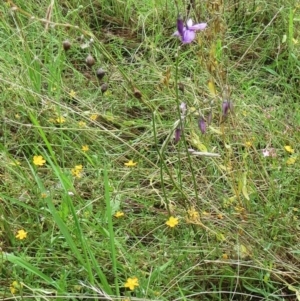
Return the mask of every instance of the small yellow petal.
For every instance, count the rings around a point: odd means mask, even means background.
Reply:
[[[179,221],[178,223],[178,218],[176,218],[172,216],[171,216],[165,224],[172,228],[176,226],[177,224],[178,226]]]
[[[137,277],[132,277],[134,278],[128,278],[125,284],[124,285],[125,288],[129,288],[130,290],[134,290],[136,286],[137,287],[139,286],[138,279]]]
[[[45,163],[46,162],[43,157],[39,155],[35,155],[33,158],[33,164],[37,166],[43,166]]]
[[[287,159],[286,163],[287,165],[291,165],[295,164],[296,160],[297,160],[297,156],[293,156],[295,157],[291,157]]]
[[[124,216],[124,212],[118,211],[113,215],[117,218],[121,218],[120,217]]]
[[[86,122],[82,121],[79,121],[78,123],[79,127],[86,127]]]
[[[90,120],[94,121],[97,120],[98,116],[97,114],[93,114],[90,116]]]
[[[76,92],[72,89],[69,93],[69,95],[71,98],[75,98],[76,96]]]
[[[63,117],[61,116],[55,119],[56,123],[61,124],[65,123],[66,119]]]
[[[137,162],[132,161],[134,160],[130,160],[126,163],[123,164],[128,167],[133,167],[137,165]]]
[[[294,153],[294,149],[289,145],[285,145],[287,146],[284,146],[285,150],[290,153]]]
[[[16,236],[15,237],[21,240],[25,239],[27,236],[27,232],[22,229],[23,230],[20,230],[18,231]]]
[[[89,146],[87,145],[83,145],[82,147],[82,151],[85,152],[87,152],[89,150]]]

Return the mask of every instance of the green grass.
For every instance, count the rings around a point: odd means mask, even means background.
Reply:
[[[190,6],[174,1],[83,1],[79,7],[77,1],[67,0],[50,2],[15,0],[0,5],[0,93],[2,123],[0,143],[0,244],[1,250],[0,295],[3,300],[98,300],[102,299],[167,300],[300,300],[299,179],[299,163],[300,119],[299,106],[300,8],[297,1],[229,1],[222,5],[220,1],[192,1]],[[208,29],[197,34],[195,43],[183,46],[171,34],[176,30],[177,6],[185,18],[187,13],[195,22],[208,22]],[[201,133],[198,124],[200,117],[207,117],[212,111],[212,121],[205,134]],[[235,107],[226,117],[222,116],[222,103],[229,99]],[[138,277],[139,286],[132,291],[124,286],[128,278]],[[189,111],[181,123],[179,104],[185,102]],[[178,218],[179,224],[172,229],[165,224],[170,216]],[[174,131],[179,127],[184,127],[179,143],[174,143]],[[47,163],[39,167],[33,163],[33,156],[42,156]],[[95,65],[89,68],[84,61],[90,53],[95,59]],[[208,152],[218,156],[196,155],[190,152],[191,148],[198,152]],[[96,70],[101,67],[107,74],[99,81]],[[23,228],[28,236],[20,241],[16,236]],[[71,48],[66,52],[62,46],[65,40],[70,40]],[[131,160],[138,164],[131,168],[124,165]],[[102,92],[103,84],[108,84],[108,91]],[[263,150],[270,151],[270,156],[263,156]],[[47,28],[45,18],[52,20]],[[118,212],[125,213],[120,217],[114,216]]]

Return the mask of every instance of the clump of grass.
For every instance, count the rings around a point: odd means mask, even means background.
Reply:
[[[297,35],[299,8],[294,1],[210,2],[171,5],[165,1],[133,2],[104,1],[99,4],[85,1],[78,7],[71,1],[38,5],[34,3],[8,0],[0,9],[2,34],[0,68],[2,110],[1,149],[1,228],[2,272],[0,293],[3,298],[21,297],[65,300],[81,298],[185,300],[190,299],[221,300],[285,299],[299,296],[299,220],[299,156],[299,118],[296,104],[297,98],[299,39]],[[207,30],[198,35],[193,43],[183,46],[172,34],[175,30],[178,11],[198,22],[208,22]]]

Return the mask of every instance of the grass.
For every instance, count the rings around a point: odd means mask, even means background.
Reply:
[[[82,1],[80,6],[73,0],[44,2],[8,0],[0,8],[1,21],[0,45],[1,115],[2,119],[1,138],[0,239],[1,255],[0,295],[3,300],[96,300],[100,299],[145,300],[300,300],[299,213],[299,139],[300,115],[298,107],[299,97],[299,33],[300,8],[297,1],[208,1],[184,3],[165,1]],[[208,22],[208,28],[198,34],[193,44],[183,45],[171,35],[175,30],[178,10],[198,22]],[[203,135],[199,128],[199,119],[209,119],[210,111],[212,120]],[[234,107],[224,116],[221,105],[228,100]],[[165,224],[171,216],[177,218],[179,223],[172,228]],[[89,53],[95,60],[95,65],[88,67],[85,61]],[[179,106],[183,101],[188,108],[184,119]],[[38,165],[33,163],[34,156],[41,156],[45,161]],[[98,68],[105,70],[105,76],[100,79],[95,75]],[[174,135],[181,128],[181,139],[175,144]],[[24,239],[16,237],[21,229],[28,233]],[[137,277],[139,286],[125,287]],[[62,45],[67,40],[72,44],[67,52]],[[125,166],[131,159],[134,166]]]

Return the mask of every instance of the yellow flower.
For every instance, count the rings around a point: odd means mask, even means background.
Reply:
[[[85,127],[86,126],[86,122],[83,121],[79,121],[78,123],[79,127]]]
[[[61,116],[55,119],[56,123],[61,124],[65,123],[66,119],[63,117]]]
[[[17,290],[22,288],[24,286],[16,281],[13,281],[11,285],[10,286],[10,291],[13,295],[14,294],[18,291]]]
[[[18,119],[20,119],[21,118],[19,114],[17,114],[19,113],[15,114],[15,118]]]
[[[218,214],[217,217],[219,219],[223,219],[223,215],[222,214]]]
[[[15,237],[21,240],[25,239],[27,236],[27,232],[22,229],[23,230],[20,230],[18,231],[16,236]]]
[[[88,145],[84,145],[83,144],[82,149],[83,152],[87,152],[89,149]]]
[[[227,260],[229,256],[227,255],[229,254],[223,253],[222,256],[223,259]]]
[[[165,224],[172,228],[176,226],[177,224],[178,226],[179,221],[178,223],[178,218],[175,218],[171,216]]]
[[[37,166],[43,166],[45,163],[46,162],[42,156],[35,155],[33,158],[33,164]]]
[[[291,165],[295,164],[297,157],[298,156],[295,156],[288,158],[286,162],[287,165]]]
[[[128,167],[133,167],[137,165],[137,162],[133,162],[133,160],[130,160],[126,163],[123,164]]]
[[[72,89],[69,93],[69,95],[71,98],[75,98],[76,96],[76,92]]]
[[[293,154],[294,153],[294,149],[289,145],[285,145],[287,146],[284,146],[285,150],[288,152]]]
[[[191,221],[198,221],[200,216],[198,211],[197,211],[193,208],[189,210],[188,211],[188,216]]]
[[[10,285],[10,290],[11,294],[15,294],[16,292],[17,291],[15,287],[11,286]]]
[[[83,166],[81,165],[77,165],[72,169],[71,170],[72,175],[78,178],[81,178],[82,174]]]
[[[95,121],[97,120],[98,116],[97,114],[93,114],[90,116],[90,120]]]
[[[138,279],[137,277],[132,277],[134,278],[128,278],[125,284],[124,285],[125,288],[129,288],[130,290],[134,290],[136,286],[137,287],[139,286]]]
[[[124,212],[118,211],[113,215],[117,218],[124,216]]]
[[[41,198],[43,198],[43,199],[47,197],[48,196],[46,192],[42,192],[44,193],[41,193]]]
[[[252,142],[250,141],[246,141],[245,144],[246,148],[247,146],[248,148],[252,146]]]

